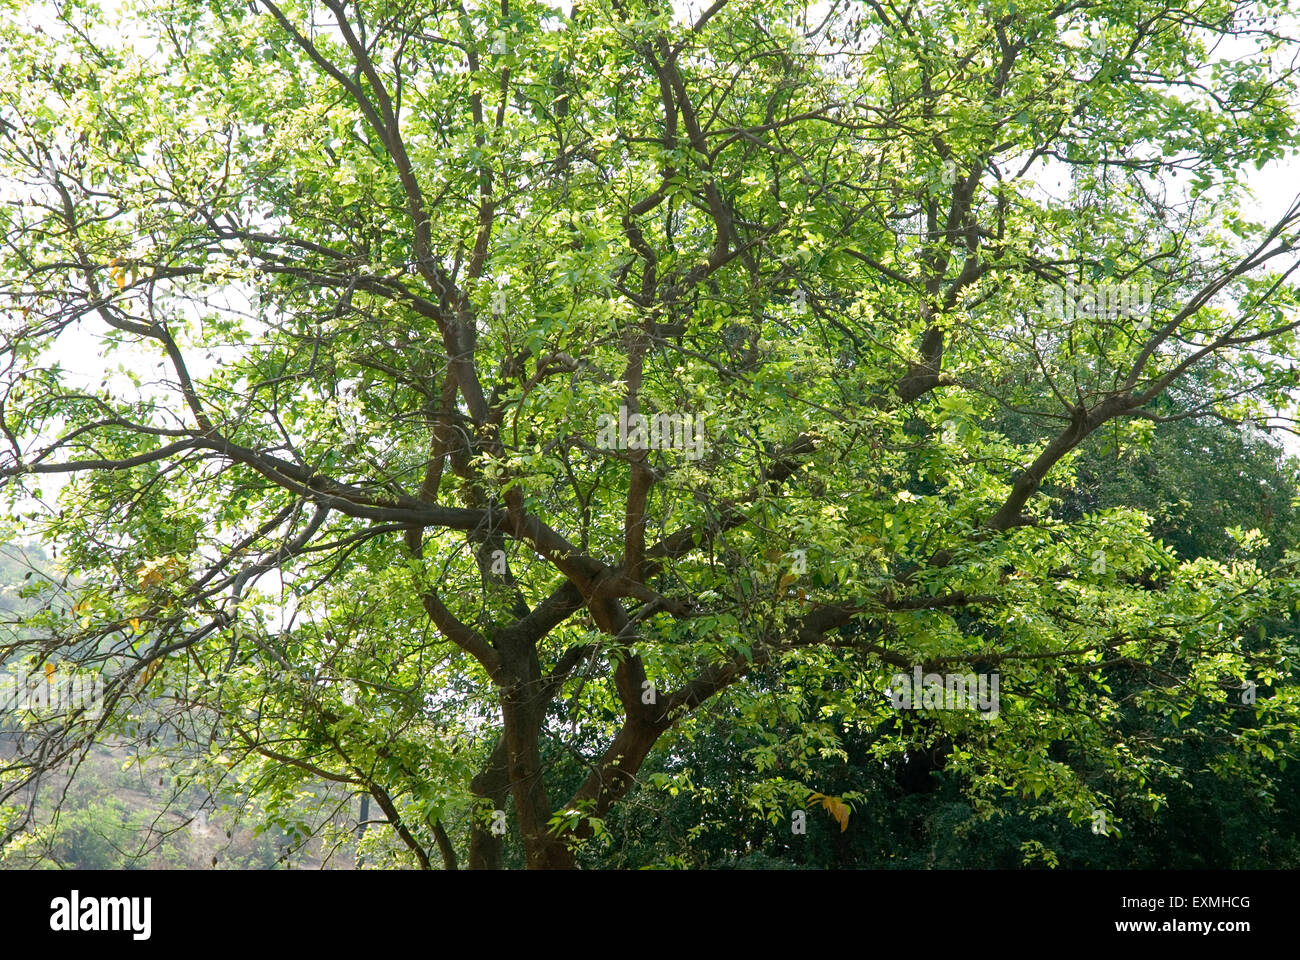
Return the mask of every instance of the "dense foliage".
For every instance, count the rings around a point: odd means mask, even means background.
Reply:
[[[1296,44],[1273,2],[1246,23],[1227,0],[1185,8],[1144,0],[820,4],[585,0],[564,11],[539,2],[135,0],[112,15],[82,0],[42,8],[2,4],[0,65],[0,469],[10,539],[45,543],[59,573],[34,579],[0,655],[27,668],[96,670],[108,678],[102,712],[12,716],[17,746],[0,769],[0,837],[22,836],[33,780],[72,770],[93,743],[112,741],[159,753],[186,789],[255,794],[271,825],[299,836],[319,828],[298,802],[310,783],[368,795],[392,828],[372,864],[562,867],[689,862],[696,841],[753,821],[773,830],[767,856],[811,863],[951,864],[961,847],[989,862],[1106,863],[1093,841],[1145,829],[1175,803],[1185,830],[1213,791],[1249,785],[1255,820],[1268,818],[1296,744],[1294,478],[1258,436],[1294,410],[1300,201],[1271,199],[1264,223],[1243,207],[1245,172],[1293,151]],[[914,669],[1000,681],[997,710],[900,709],[893,676]],[[927,857],[875,849],[937,781]],[[1169,435],[1205,449],[1201,464],[1171,455]],[[800,815],[841,838],[794,832]]]

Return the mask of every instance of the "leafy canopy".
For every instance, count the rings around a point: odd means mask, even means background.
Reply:
[[[1295,556],[1245,529],[1231,559],[1186,558],[1155,538],[1141,500],[1077,510],[1079,455],[1105,435],[1118,451],[1140,450],[1167,422],[1194,417],[1259,427],[1292,406],[1298,204],[1278,201],[1262,224],[1243,210],[1243,176],[1294,147],[1294,41],[1269,1],[1258,24],[1232,22],[1233,4],[988,2],[678,5],[650,0],[467,3],[135,1],[110,18],[92,2],[59,3],[32,33],[23,4],[4,5],[0,106],[3,483],[11,534],[56,548],[63,580],[33,585],[43,604],[0,648],[14,662],[66,661],[110,676],[101,717],[17,718],[20,757],[0,772],[11,832],[24,827],[23,789],[104,738],[137,738],[196,783],[243,788],[292,819],[296,790],[318,780],[373,797],[390,823],[397,862],[570,867],[657,749],[682,756],[709,723],[700,706],[722,702],[766,742],[755,762],[789,771],[747,798],[775,820],[814,802],[845,819],[859,798],[812,781],[809,759],[834,755],[845,730],[884,730],[872,753],[883,764],[942,739],[976,809],[1012,795],[1087,827],[1121,795],[1162,803],[1150,780],[1165,761],[1144,723],[1229,730],[1241,755],[1294,751]],[[1000,677],[999,712],[897,711],[886,694],[892,674],[913,668]],[[1051,309],[1053,289],[1149,289],[1150,315]],[[599,439],[601,417],[624,417],[630,435]],[[705,442],[694,457],[684,434],[702,422]],[[639,443],[635,416],[660,428]]]

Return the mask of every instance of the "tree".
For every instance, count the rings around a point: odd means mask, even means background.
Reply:
[[[1181,417],[1276,424],[1294,386],[1296,201],[1257,224],[1241,210],[1243,168],[1283,156],[1293,139],[1293,76],[1268,58],[1295,47],[1277,23],[1237,26],[1226,2],[1193,13],[1154,3],[835,4],[818,20],[797,4],[715,4],[681,14],[666,2],[582,2],[566,15],[541,3],[144,3],[115,29],[92,4],[70,3],[37,35],[6,15],[3,120],[5,329],[1,474],[18,534],[54,545],[68,580],[5,653],[108,672],[103,715],[29,719],[22,761],[5,768],[1,799],[107,736],[147,737],[155,750],[185,749],[191,779],[239,782],[282,806],[305,777],[372,796],[414,864],[568,867],[632,787],[655,744],[687,751],[701,705],[725,697],[749,729],[790,731],[769,753],[794,773],[763,800],[774,817],[807,800],[806,759],[836,747],[837,726],[889,726],[881,760],[960,740],[949,761],[980,811],[1009,790],[1087,827],[1113,782],[1140,783],[1162,760],[1140,731],[1124,725],[1105,670],[1124,665],[1144,715],[1173,722],[1196,708],[1230,726],[1243,682],[1261,687],[1249,751],[1293,751],[1295,697],[1267,689],[1295,648],[1289,630],[1245,639],[1242,625],[1295,614],[1295,554],[1266,562],[1257,536],[1233,563],[1178,559],[1133,508],[1065,515],[1043,484],[1069,490],[1079,451],[1100,433],[1127,449]],[[885,690],[910,669],[1001,677],[998,713],[895,710]],[[1264,41],[1237,59],[1214,58],[1224,35]],[[1009,410],[1022,418],[1021,436],[995,426]],[[846,817],[854,797],[842,793],[826,809]],[[67,480],[47,505],[41,483]]]

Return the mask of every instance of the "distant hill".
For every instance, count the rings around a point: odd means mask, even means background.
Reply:
[[[52,560],[40,545],[10,543],[0,545],[0,622],[9,620],[7,614],[24,613],[38,608],[40,601],[20,596],[20,591],[38,576],[50,576],[52,572]]]
[[[165,766],[150,765],[149,774],[132,760],[135,751],[127,744],[100,744],[85,756],[79,776],[71,780],[63,771],[49,776],[36,796],[36,821],[48,825],[56,799],[61,810],[56,828],[43,844],[0,849],[0,869],[44,868],[83,869],[160,868],[354,868],[351,846],[328,849],[315,837],[304,842],[267,823],[259,810],[246,806],[237,793],[215,798],[198,789],[177,787]],[[41,596],[21,597],[23,588],[54,574],[52,558],[37,544],[0,543],[0,666],[8,660],[4,644],[22,630],[17,620],[45,606]],[[5,732],[5,718],[0,717],[0,768],[16,756],[15,728]],[[322,797],[330,790],[327,784],[318,785]]]

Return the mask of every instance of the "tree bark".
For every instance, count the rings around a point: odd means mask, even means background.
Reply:
[[[504,809],[509,789],[509,774],[507,769],[505,740],[501,737],[484,767],[471,781],[471,790],[476,796],[489,802],[493,810]],[[467,868],[471,870],[498,870],[503,868],[503,845],[502,838],[493,834],[490,829],[478,816],[471,819],[470,845]]]
[[[522,838],[528,869],[572,869],[575,865],[574,857],[562,838],[552,833],[549,824],[552,810],[547,792],[540,748],[540,734],[545,705],[540,668],[535,656],[529,657],[526,675],[502,691],[502,714],[511,792],[515,803],[516,822]]]

